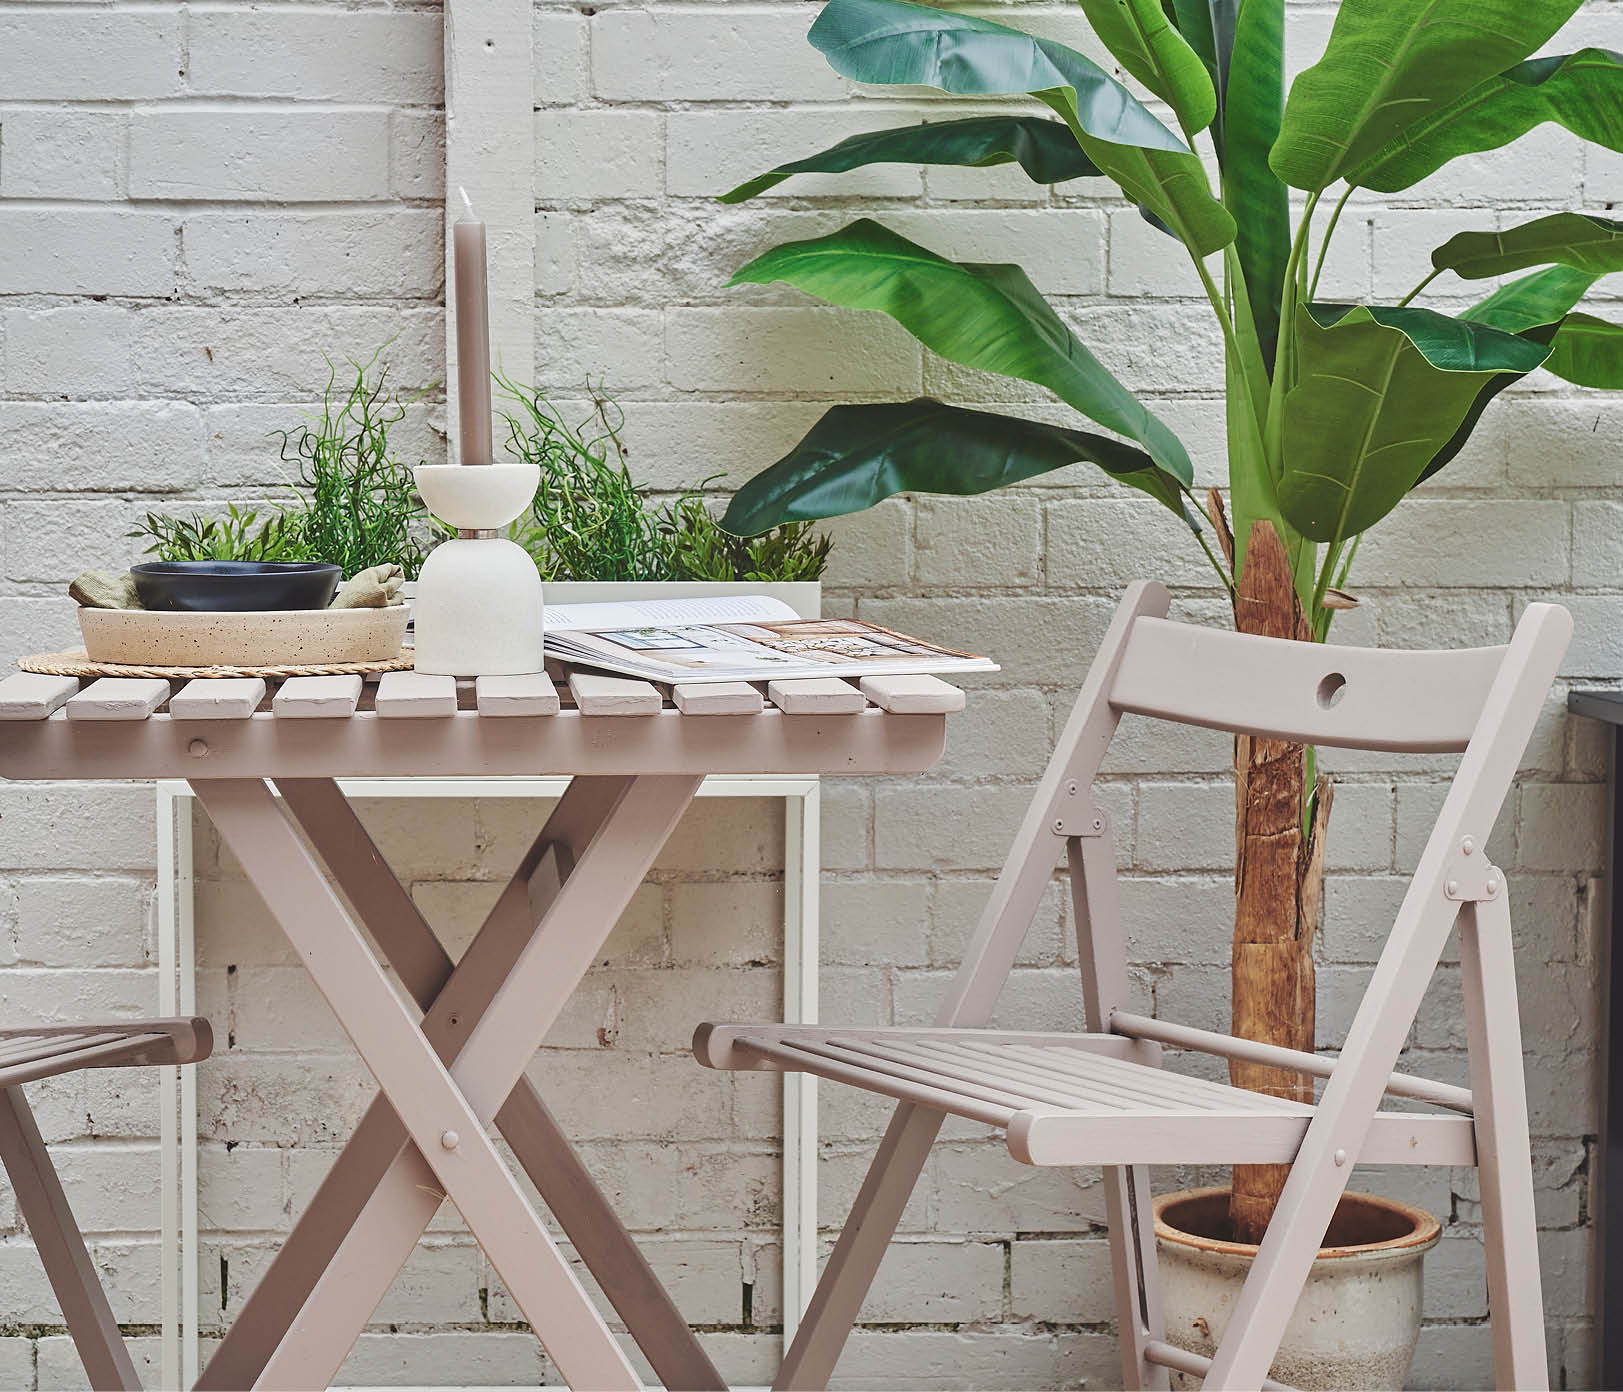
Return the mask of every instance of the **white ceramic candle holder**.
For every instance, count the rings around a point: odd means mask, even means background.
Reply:
[[[416,671],[464,677],[539,672],[543,667],[543,606],[541,582],[533,559],[519,546],[496,533],[529,507],[539,480],[538,465],[518,463],[483,465],[418,465],[413,474],[428,511],[460,533],[436,546],[425,561],[418,580],[414,614]]]

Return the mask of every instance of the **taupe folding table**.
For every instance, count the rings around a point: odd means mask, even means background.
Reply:
[[[191,681],[102,677],[81,690],[76,679],[17,673],[0,682],[0,775],[10,779],[186,779],[286,934],[382,1090],[203,1373],[200,1388],[327,1386],[445,1197],[453,1202],[565,1378],[573,1387],[636,1388],[639,1376],[495,1147],[491,1125],[501,1133],[661,1381],[670,1388],[722,1387],[723,1382],[524,1072],[706,775],[727,773],[892,774],[925,770],[941,756],[947,713],[963,706],[962,692],[927,677],[812,681],[673,689],[575,671],[561,687],[545,677],[454,679],[395,672],[371,687],[355,676]],[[339,777],[495,775],[570,775],[572,780],[461,960],[452,960],[381,856],[335,781]],[[388,967],[421,1009],[395,992]]]

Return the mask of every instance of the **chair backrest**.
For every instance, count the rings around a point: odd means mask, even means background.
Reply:
[[[1571,617],[1560,605],[1528,604],[1509,643],[1500,647],[1436,651],[1357,649],[1240,634],[1166,620],[1170,597],[1161,585],[1141,581],[1128,588],[1093,662],[935,1023],[976,1024],[988,1017],[1051,873],[1063,838],[1109,833],[1108,820],[1090,793],[1123,713],[1296,742],[1393,752],[1461,752],[1461,761],[1411,883],[1393,935],[1405,940],[1393,961],[1407,953],[1407,939],[1425,903],[1442,893],[1464,837],[1483,845],[1505,799],[1571,635]],[[1095,883],[1089,894],[1114,899],[1114,886]],[[1114,881],[1113,857],[1100,857],[1107,881]]]
[[[1387,751],[1463,751],[1476,728],[1490,690],[1511,652],[1510,646],[1436,651],[1411,651],[1339,647],[1209,629],[1147,616],[1135,619],[1108,698],[1114,708],[1160,719],[1306,743]],[[1541,622],[1552,606],[1531,606],[1524,623]]]

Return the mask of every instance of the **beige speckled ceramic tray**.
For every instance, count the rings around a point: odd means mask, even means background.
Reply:
[[[198,669],[238,668],[258,674],[278,668],[362,670],[381,663],[390,667],[410,665],[410,655],[401,656],[409,610],[403,604],[381,608],[209,613],[79,608],[78,613],[87,662],[125,667]]]

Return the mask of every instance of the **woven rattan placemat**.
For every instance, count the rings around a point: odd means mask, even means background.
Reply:
[[[185,679],[248,677],[282,679],[301,676],[371,674],[408,669],[413,666],[412,650],[404,647],[397,658],[388,661],[271,666],[229,666],[193,667],[132,665],[90,661],[84,648],[24,657],[18,660],[18,667],[24,671],[50,675],[77,677],[119,677]]]

